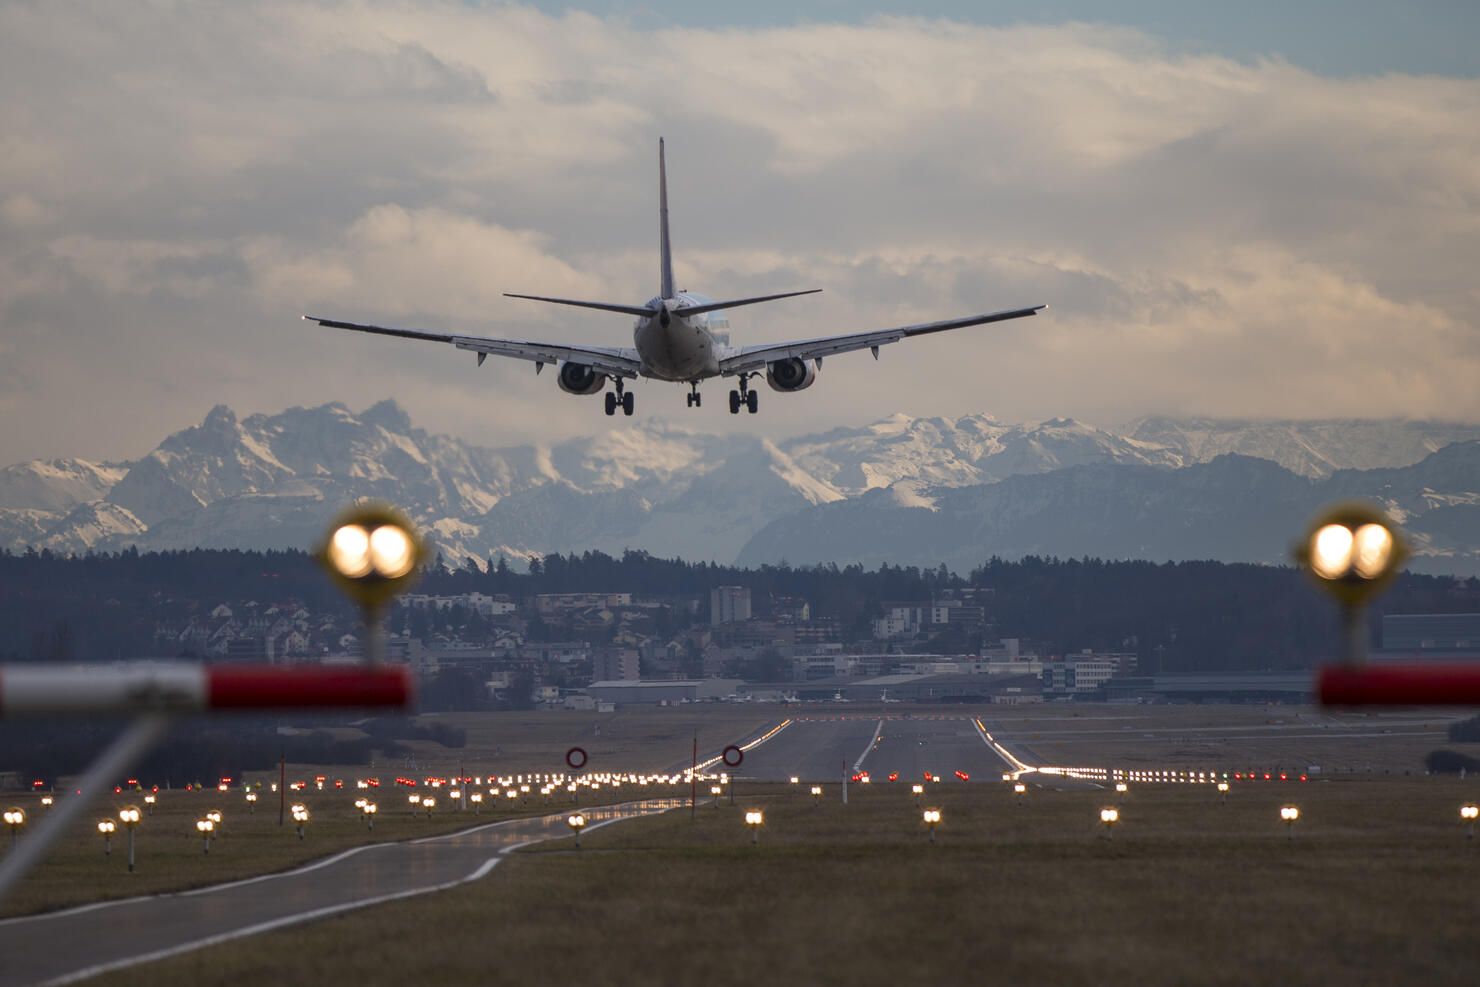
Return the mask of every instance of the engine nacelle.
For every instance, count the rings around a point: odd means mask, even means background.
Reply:
[[[800,391],[812,385],[816,378],[817,373],[815,365],[794,357],[775,361],[767,365],[766,378],[768,385],[774,390],[784,392]]]
[[[558,375],[559,388],[568,393],[582,395],[589,395],[598,393],[604,389],[606,384],[605,375],[595,372],[590,366],[574,362],[566,362],[560,368]]]

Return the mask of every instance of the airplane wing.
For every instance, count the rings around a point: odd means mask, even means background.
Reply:
[[[735,354],[720,361],[720,373],[725,376],[762,371],[768,363],[787,358],[810,360],[867,348],[873,350],[876,360],[879,347],[911,337],[1033,315],[1048,306],[1039,305],[1031,307],[923,324],[784,343],[743,347]]]
[[[590,366],[598,372],[626,378],[637,378],[641,363],[635,348],[577,346],[515,340],[345,322],[305,315],[302,319],[328,327],[401,337],[450,343],[458,348],[476,353],[479,365],[490,355],[527,360],[536,363],[537,373],[544,365],[572,361]]]

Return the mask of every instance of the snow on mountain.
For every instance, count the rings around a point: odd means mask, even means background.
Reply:
[[[1357,498],[1381,502],[1400,515],[1415,550],[1412,569],[1470,575],[1480,568],[1480,441],[1450,445],[1412,466],[1380,470],[1344,470],[1320,480],[1304,477],[1265,459],[1230,454],[1177,470],[1101,463],[1012,477],[1001,482],[934,491],[934,510],[922,509],[882,491],[779,518],[746,543],[736,562],[750,566],[773,561],[937,565],[964,572],[994,556],[1017,558],[1027,554],[1155,561],[1201,559],[1272,564],[1288,563],[1290,545],[1320,507],[1337,500]]]
[[[1222,454],[1233,453],[1271,460],[1300,475],[1319,478],[1341,469],[1365,470],[1413,465],[1448,444],[1480,439],[1480,426],[1440,422],[1383,420],[1247,421],[1150,417],[1133,422],[1123,430],[1131,439],[1175,451],[1188,463],[1208,461]]]
[[[101,499],[128,471],[127,464],[95,463],[72,459],[30,461],[0,469],[0,510],[34,510],[50,512],[65,512],[80,504]]]
[[[357,414],[340,403],[239,418],[222,405],[133,463],[95,464],[77,460],[35,461],[0,470],[0,547],[111,551],[132,544],[145,549],[310,547],[339,508],[360,497],[375,497],[402,505],[450,563],[596,549],[616,554],[627,548],[694,559],[770,561],[845,558],[861,552],[930,564],[992,544],[1004,551],[1112,552],[1139,558],[1180,547],[1241,559],[1251,550],[1247,537],[1225,539],[1236,515],[1273,531],[1291,494],[1280,477],[1324,483],[1323,490],[1378,498],[1414,526],[1420,552],[1462,566],[1480,542],[1480,471],[1462,442],[1480,440],[1480,427],[1422,422],[1228,422],[1148,418],[1119,433],[1067,419],[1007,425],[985,414],[919,420],[896,414],[870,424],[783,440],[709,433],[664,422],[619,423],[589,436],[548,445],[487,449],[417,429],[395,401],[383,401]],[[1422,460],[1426,482],[1419,485],[1407,471]]]
[[[805,469],[852,496],[877,487],[887,487],[904,479],[919,487],[968,485],[1002,479],[1011,475],[1046,471],[1084,463],[1111,462],[1166,466],[1183,466],[1185,458],[1153,444],[1140,442],[1064,418],[1035,425],[1003,425],[988,415],[970,415],[959,418],[910,419],[900,414],[863,428],[835,430],[782,443],[782,447]]]
[[[63,554],[81,554],[99,547],[138,537],[149,529],[145,523],[126,509],[103,500],[78,505],[36,543],[37,548],[48,548]]]

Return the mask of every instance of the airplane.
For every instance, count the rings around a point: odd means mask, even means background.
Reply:
[[[638,377],[690,384],[687,407],[701,407],[700,382],[715,377],[736,377],[738,386],[728,395],[731,414],[758,412],[759,398],[749,379],[762,374],[773,391],[796,392],[812,386],[825,357],[868,348],[877,361],[881,346],[918,336],[1034,315],[1048,306],[1043,305],[905,326],[772,344],[731,346],[727,309],[816,293],[822,289],[808,289],[718,302],[693,292],[675,290],[669,225],[663,138],[659,142],[660,293],[644,304],[633,305],[507,293],[505,297],[635,315],[634,347],[611,347],[515,340],[349,322],[307,315],[303,319],[326,327],[447,343],[475,353],[479,367],[489,355],[533,361],[537,375],[547,363],[558,365],[557,385],[568,394],[593,395],[605,391],[605,413],[611,417],[619,406],[627,417],[634,413],[634,396],[624,385]]]

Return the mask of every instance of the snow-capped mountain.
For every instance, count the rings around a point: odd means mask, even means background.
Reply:
[[[901,501],[889,491],[874,491],[842,503],[811,508],[779,518],[746,543],[736,561],[748,567],[783,557],[793,564],[836,563],[939,565],[964,573],[995,556],[1012,559],[1027,555],[1160,561],[1209,559],[1270,564],[1289,563],[1291,547],[1315,513],[1336,500],[1359,499],[1381,503],[1404,527],[1414,550],[1412,569],[1469,576],[1480,569],[1480,440],[1451,444],[1412,466],[1377,470],[1343,470],[1319,480],[1299,475],[1269,460],[1231,454],[1176,470],[1102,463],[1011,477],[1001,482],[936,491],[928,508]]]
[[[698,560],[807,561],[881,556],[897,562],[954,563],[942,545],[971,553],[990,541],[998,555],[1049,550],[1049,534],[1075,540],[1056,554],[1184,557],[1196,545],[1205,557],[1252,558],[1249,539],[1199,540],[1198,531],[1230,531],[1240,511],[1273,531],[1285,522],[1276,505],[1303,503],[1300,484],[1325,485],[1384,500],[1416,529],[1422,551],[1454,561],[1473,554],[1471,512],[1480,511],[1480,474],[1462,454],[1426,456],[1453,443],[1480,440],[1480,427],[1418,422],[1219,422],[1146,419],[1119,433],[1060,418],[1034,425],[1004,424],[983,413],[954,419],[894,416],[866,425],[780,441],[710,434],[662,422],[624,423],[592,436],[543,446],[486,449],[418,429],[393,401],[385,401],[357,414],[340,404],[239,418],[222,405],[136,462],[34,461],[0,470],[0,547],[76,552],[141,549],[310,547],[340,507],[362,496],[388,500],[405,508],[449,561],[596,549],[616,554],[627,548]],[[900,517],[933,516],[944,541]],[[1425,487],[1403,470],[1425,461]],[[1171,491],[1185,488],[1201,500],[1182,505]]]

